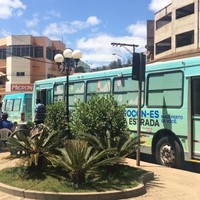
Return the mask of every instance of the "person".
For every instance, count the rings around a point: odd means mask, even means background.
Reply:
[[[2,119],[0,123],[0,128],[6,128],[12,131],[14,130],[14,126],[12,122],[8,120],[7,121],[8,115],[8,114],[4,112],[3,114],[2,112]]]
[[[38,99],[40,98],[36,99],[36,104],[34,112],[35,110],[35,117],[34,121],[36,125],[42,123],[44,123],[46,113],[46,109],[44,104],[42,104],[40,99]]]

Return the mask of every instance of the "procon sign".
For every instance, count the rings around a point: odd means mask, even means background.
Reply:
[[[25,91],[23,92],[28,91],[33,91],[33,84],[11,84],[11,91]]]

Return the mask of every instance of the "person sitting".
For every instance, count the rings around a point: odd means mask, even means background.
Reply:
[[[2,112],[2,120],[0,122],[0,128],[6,128],[12,131],[13,131],[14,127],[13,123],[11,121],[7,120],[8,116],[8,114],[4,112],[3,114]]]

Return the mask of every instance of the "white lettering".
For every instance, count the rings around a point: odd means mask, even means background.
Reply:
[[[21,84],[12,84],[11,89],[13,91],[33,91],[33,85],[30,85],[26,84],[28,85],[23,84],[19,85]]]

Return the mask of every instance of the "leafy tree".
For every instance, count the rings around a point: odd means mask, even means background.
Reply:
[[[75,73],[85,73],[85,71],[84,67],[80,66],[79,66],[75,68]]]
[[[76,135],[80,135],[83,133],[87,133],[92,135],[96,135],[99,137],[104,137],[106,134],[108,130],[109,132],[111,137],[114,138],[118,136],[120,136],[127,132],[127,124],[126,120],[124,116],[124,112],[125,106],[119,106],[117,102],[117,101],[114,100],[114,97],[107,96],[101,97],[95,95],[91,97],[91,98],[87,103],[83,103],[83,102],[77,104],[76,109],[72,113],[70,117],[71,121],[70,125],[71,131],[76,137]]]
[[[48,127],[56,132],[57,132],[58,137],[60,137],[61,138],[66,136],[71,137],[67,135],[67,131],[66,116],[66,106],[64,102],[62,101],[58,101],[51,104],[48,104],[46,107],[46,115],[45,122],[44,122]]]
[[[101,97],[97,96],[93,96],[87,103],[79,103],[76,108],[71,117],[71,125],[70,125],[72,133],[77,137],[87,141],[97,150],[100,151],[106,149],[112,148],[116,148],[115,155],[125,157],[130,154],[136,151],[139,147],[139,137],[131,137],[128,131],[127,124],[124,113],[125,106],[118,105],[112,96],[107,96]]]

